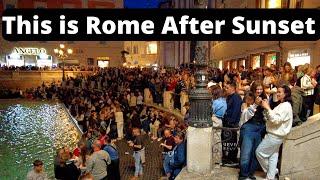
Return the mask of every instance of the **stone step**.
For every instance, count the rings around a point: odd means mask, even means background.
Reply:
[[[239,169],[235,168],[223,167],[219,167],[221,168],[214,168],[211,172],[211,174],[203,175],[195,173],[188,172],[186,168],[183,169],[180,173],[176,179],[177,180],[187,180],[185,179],[192,180],[238,180]],[[264,173],[260,171],[255,172],[255,176],[257,179],[258,180],[263,180],[264,178]]]

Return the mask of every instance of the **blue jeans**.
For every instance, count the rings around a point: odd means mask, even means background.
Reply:
[[[254,173],[257,168],[258,162],[256,157],[255,152],[262,139],[262,135],[265,130],[265,125],[263,124],[258,124],[250,122],[247,122],[241,127],[240,132],[239,145],[240,143],[240,177],[247,177],[254,174]]]
[[[170,168],[169,164],[170,162],[170,158],[169,154],[165,154],[164,157],[163,166],[165,174],[171,173],[170,172]]]
[[[133,175],[138,176],[140,173],[140,176],[143,172],[143,168],[141,158],[141,152],[135,151],[133,154],[133,155],[135,162],[135,174]]]

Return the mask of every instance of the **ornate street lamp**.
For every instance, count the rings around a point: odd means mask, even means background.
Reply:
[[[73,50],[69,48],[67,49],[66,49],[64,44],[60,44],[58,49],[57,47],[56,49],[55,47],[54,52],[60,61],[61,59],[63,63],[63,75],[62,79],[64,82],[65,78],[65,59],[70,56],[73,52]]]
[[[195,49],[195,56],[194,65],[196,69],[195,75],[196,83],[196,88],[191,90],[189,94],[190,104],[191,105],[190,110],[190,126],[198,128],[205,128],[212,127],[211,112],[211,96],[207,88],[208,79],[207,64],[207,52],[208,50],[206,45],[207,41],[197,41]]]

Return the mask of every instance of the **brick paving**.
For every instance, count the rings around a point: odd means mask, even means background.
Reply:
[[[150,142],[152,141],[151,140],[147,135],[145,135],[145,139],[146,157],[146,162],[143,168],[143,177],[138,180],[157,180],[161,178],[162,174],[162,148],[159,146],[161,142],[155,141]],[[132,178],[134,174],[134,160],[132,156],[133,152],[131,148],[130,148],[125,140],[120,140],[122,141],[118,141],[114,144],[116,144],[119,150],[120,158],[120,168],[121,180],[130,180],[131,176]],[[129,155],[126,155],[125,152],[129,152]]]

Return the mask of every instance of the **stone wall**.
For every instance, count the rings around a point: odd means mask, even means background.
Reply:
[[[320,175],[320,113],[309,118],[308,121],[300,126],[293,128],[291,132],[286,139],[283,145],[280,176],[280,179],[285,179],[287,176],[291,180],[299,180],[304,179],[308,180],[315,179],[319,179]]]
[[[23,90],[27,88],[35,87],[40,86],[43,82],[47,84],[48,84],[54,81],[57,82],[62,80],[62,74],[63,74],[61,70],[57,71],[0,71],[0,88],[3,87],[11,89],[14,89],[19,88]],[[74,77],[79,74],[81,74],[86,75],[92,73],[91,71],[65,71],[65,76]]]

